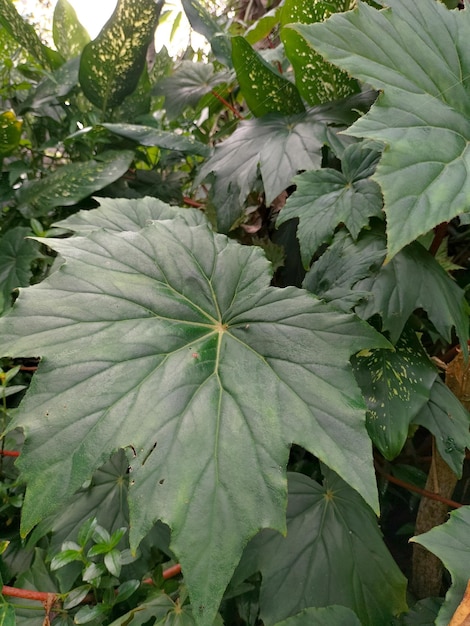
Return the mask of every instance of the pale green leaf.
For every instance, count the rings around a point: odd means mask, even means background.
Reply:
[[[117,106],[130,94],[135,90],[145,65],[146,53],[156,27],[163,0],[119,0],[113,14],[96,39],[87,44],[81,55],[79,77],[82,88],[87,98],[98,107],[103,110]]]
[[[261,40],[268,37],[272,30],[278,25],[281,7],[277,6],[264,14],[253,24],[245,31],[244,36],[248,43],[253,45],[257,43]]]
[[[154,220],[181,219],[191,226],[195,226],[208,222],[200,210],[173,206],[153,197],[145,197],[140,199],[113,198],[101,198],[97,199],[100,205],[98,209],[88,210],[82,210],[61,221],[55,223],[55,226],[68,229],[76,233],[84,235],[95,230],[102,228],[111,231],[119,232],[140,230]]]
[[[362,626],[354,612],[343,606],[330,606],[322,608],[308,608],[301,611],[295,615],[275,624],[275,626]]]
[[[39,181],[30,182],[21,189],[18,195],[18,204],[28,216],[38,216],[47,214],[56,206],[72,206],[93,193],[107,186],[122,176],[128,169],[134,157],[133,151],[122,150],[118,152],[110,151],[100,154],[99,160],[93,160],[68,164],[61,167]]]
[[[470,186],[468,172],[470,161],[468,145],[470,137],[468,77],[470,66],[467,43],[470,35],[470,13],[466,11],[450,11],[442,4],[433,0],[414,2],[390,0],[387,9],[377,10],[359,0],[356,11],[334,16],[322,24],[290,26],[330,61],[377,89],[383,90],[376,105],[347,132],[354,135],[373,138],[387,144],[375,177],[383,189],[387,218],[389,257],[393,256],[403,247],[441,222],[448,221],[468,209]]]
[[[435,527],[428,532],[412,538],[411,541],[418,543],[437,556],[443,563],[451,575],[452,583],[442,607],[435,622],[436,626],[448,626],[451,619],[458,605],[462,599],[470,577],[470,506],[465,506],[450,513],[450,519],[444,524]]]
[[[38,249],[37,244],[27,238],[31,233],[30,228],[20,227],[15,227],[6,231],[0,238],[0,312],[6,310],[11,306],[12,296],[12,291],[19,287],[25,287],[29,285],[32,274],[31,267],[31,263],[42,256]]]
[[[87,237],[45,241],[62,255],[64,263],[42,283],[21,292],[12,312],[0,320],[3,350],[8,354],[36,354],[44,358],[11,428],[22,426],[27,438],[18,464],[28,485],[22,521],[24,533],[74,493],[117,448],[132,446],[137,455],[130,462],[131,543],[135,547],[159,518],[172,528],[172,548],[181,562],[199,624],[210,623],[246,541],[265,525],[283,531],[286,493],[285,468],[291,441],[299,444],[337,470],[375,509],[377,505],[370,441],[365,428],[364,406],[349,363],[349,355],[365,347],[385,347],[386,341],[351,315],[340,314],[299,289],[270,287],[269,265],[259,248],[241,246],[205,226],[189,227],[181,220],[155,222],[141,231],[116,234],[99,229]]]
[[[399,454],[408,437],[409,425],[430,398],[431,390],[437,375],[436,369],[428,357],[414,331],[405,329],[397,343],[394,351],[380,349],[372,351],[369,356],[358,355],[353,362],[356,379],[362,390],[367,406],[367,428],[373,442],[385,458],[391,460]]]
[[[374,514],[356,492],[326,467],[323,486],[301,474],[289,474],[289,501],[287,513],[287,534],[285,538],[271,531],[265,531],[254,544],[259,551],[259,562],[262,578],[260,598],[260,617],[267,626],[296,613],[302,608],[327,606],[337,604],[347,607],[355,612],[364,626],[375,626],[388,623],[392,616],[406,609],[405,593],[406,580],[386,548]]]
[[[462,468],[466,447],[470,447],[470,435],[469,431],[470,415],[457,398],[440,378],[436,378],[432,388],[429,401],[415,417],[413,422],[427,428],[435,437],[437,447],[440,454],[455,474],[460,477],[462,473]]]
[[[90,38],[86,30],[79,21],[74,8],[68,0],[58,0],[54,10],[53,19],[53,35],[55,46],[62,56],[67,59],[80,55],[83,49],[89,42]]]
[[[355,240],[360,232],[368,224],[371,217],[380,217],[382,212],[382,196],[379,186],[369,178],[373,171],[379,156],[377,152],[369,150],[360,144],[353,144],[344,151],[342,159],[342,172],[327,168],[307,172],[294,178],[293,182],[298,189],[289,197],[277,220],[278,226],[290,219],[299,218],[299,225],[297,231],[304,266],[309,267],[313,255],[321,245],[329,240],[340,223],[344,223]]]
[[[304,112],[305,108],[296,86],[281,74],[269,63],[241,36],[232,37],[232,60],[243,96],[251,112],[257,117],[273,113],[284,115],[293,115]]]
[[[14,152],[18,146],[21,136],[23,121],[17,119],[15,115],[12,111],[7,111],[0,114],[0,161],[6,156],[7,156]]]

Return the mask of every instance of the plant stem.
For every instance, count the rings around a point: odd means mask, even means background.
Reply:
[[[238,119],[243,120],[244,118],[237,109],[236,109],[224,98],[214,90],[213,91],[212,89],[211,94],[217,99],[235,115]]]
[[[4,585],[2,589],[2,595],[11,597],[15,597],[32,600],[43,602],[54,603],[58,598],[57,594],[53,593],[36,591],[12,587]]]
[[[0,450],[0,456],[18,457],[21,454],[17,451],[3,450],[4,449]]]

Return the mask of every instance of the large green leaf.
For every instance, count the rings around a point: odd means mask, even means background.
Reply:
[[[405,593],[406,581],[386,548],[374,515],[357,493],[335,474],[326,468],[323,486],[301,474],[289,474],[289,502],[287,512],[287,537],[283,538],[277,533],[266,531],[253,543],[260,552],[259,561],[262,578],[260,601],[260,617],[267,626],[296,613],[302,608],[327,606],[336,604],[348,607],[355,612],[364,626],[375,626],[388,623],[392,616],[406,609]]]
[[[436,378],[432,388],[429,401],[415,417],[413,422],[421,425],[428,429],[435,437],[439,453],[456,475],[461,476],[466,447],[470,447],[470,435],[469,430],[470,418],[469,414],[461,403],[440,378]]]
[[[359,621],[354,612],[347,608],[342,606],[331,606],[322,608],[307,608],[295,615],[277,623],[275,626],[361,626]]]
[[[376,509],[377,503],[370,443],[365,427],[364,405],[349,365],[349,355],[367,346],[385,347],[386,341],[357,318],[336,312],[300,289],[270,287],[269,265],[260,248],[247,248],[211,231],[208,226],[191,227],[178,220],[155,222],[138,232],[113,233],[98,229],[85,237],[47,241],[65,260],[47,280],[21,292],[11,313],[0,320],[3,351],[10,355],[40,355],[43,359],[12,427],[21,426],[27,437],[18,465],[28,486],[21,525],[24,533],[62,503],[118,448],[128,447],[132,472],[130,489],[131,541],[135,547],[159,518],[172,528],[172,548],[181,562],[200,626],[210,623],[246,541],[265,525],[283,531],[286,494],[285,470],[291,441],[303,446],[341,474]]]
[[[387,9],[379,11],[359,1],[357,10],[332,17],[322,24],[291,26],[329,60],[358,78],[378,89],[384,90],[374,108],[348,131],[353,135],[375,138],[388,144],[376,172],[376,179],[383,189],[388,226],[389,252],[390,258],[407,244],[440,223],[468,210],[470,154],[468,148],[470,137],[468,76],[470,68],[467,43],[470,35],[470,15],[468,11],[450,11],[442,4],[433,0],[417,2],[390,0]]]
[[[86,30],[79,21],[74,8],[67,0],[58,0],[54,10],[53,21],[53,35],[55,46],[62,56],[67,59],[80,55],[83,49],[89,42],[90,38]]]
[[[275,70],[273,66],[264,60],[242,36],[232,37],[232,59],[241,91],[250,110],[257,118],[270,113],[277,113],[283,115],[293,115],[304,112],[305,108],[297,88],[294,84]]]
[[[222,72],[214,72],[214,67],[212,63],[197,63],[190,61],[183,61],[176,71],[171,76],[163,78],[154,88],[154,94],[165,96],[165,105],[167,116],[171,119],[177,118],[184,110],[188,106],[195,107],[202,97],[213,91],[219,85],[233,81],[233,74],[226,71]]]
[[[450,513],[450,519],[446,523],[436,527],[426,533],[414,537],[410,540],[419,543],[438,557],[449,571],[452,579],[452,585],[446,595],[445,603],[441,609],[435,622],[436,626],[448,626],[451,619],[458,605],[462,599],[470,577],[470,562],[468,556],[470,549],[470,506],[466,506]]]
[[[243,212],[243,204],[258,179],[258,167],[266,196],[266,203],[270,204],[291,182],[293,177],[301,170],[318,169],[321,165],[321,149],[326,140],[326,125],[330,123],[340,125],[349,123],[355,115],[349,105],[360,106],[361,98],[337,104],[319,106],[294,116],[282,116],[278,114],[271,114],[260,118],[242,121],[230,137],[216,147],[214,155],[204,163],[198,177],[199,182],[209,177],[214,178],[212,194],[217,211],[218,229],[226,233]]]
[[[128,169],[135,155],[130,151],[122,150],[118,151],[109,151],[100,155],[98,160],[93,160],[65,165],[57,169],[53,173],[38,181],[32,182],[20,190],[18,197],[18,204],[28,216],[38,216],[47,214],[53,208],[59,206],[72,206],[84,198],[110,184],[122,176]]]
[[[380,217],[382,210],[382,196],[379,186],[369,178],[374,171],[379,154],[359,144],[353,144],[344,151],[342,158],[342,172],[327,168],[307,172],[294,178],[297,188],[293,195],[289,197],[277,220],[278,226],[290,219],[299,218],[299,224],[297,232],[304,266],[309,267],[313,254],[317,251],[318,247],[332,237],[335,229],[342,221],[356,240],[360,232],[369,222],[369,218],[375,216]]]
[[[209,148],[196,140],[191,135],[187,136],[162,130],[149,126],[121,123],[104,123],[100,125],[105,128],[110,132],[120,136],[125,137],[145,146],[156,146],[185,153],[194,154],[205,156],[209,155]]]
[[[100,206],[98,209],[80,211],[61,221],[54,224],[58,227],[66,228],[76,233],[84,235],[92,231],[102,228],[107,230],[119,232],[140,230],[154,220],[161,220],[179,218],[184,220],[188,225],[193,226],[206,223],[206,218],[200,210],[172,206],[156,198],[149,197],[138,199],[132,199],[120,198],[116,199],[106,198],[98,198]]]
[[[25,238],[32,233],[29,228],[16,227],[7,231],[0,239],[0,313],[11,306],[12,291],[16,288],[28,286],[32,275],[31,266],[32,261],[40,257],[41,255],[36,244]]]
[[[410,423],[429,400],[432,388],[437,375],[436,369],[428,357],[414,331],[405,329],[393,351],[378,349],[367,355],[359,354],[353,361],[357,381],[363,392],[368,409],[367,418],[367,428],[373,442],[386,459],[392,460],[399,454],[408,436]]]
[[[81,85],[86,96],[90,101],[102,110],[115,107],[121,103],[127,95],[131,94],[137,86],[141,74],[144,69],[147,49],[152,39],[158,20],[163,0],[119,0],[115,11],[96,39],[87,44],[81,55],[79,78]]]
[[[285,0],[281,10],[281,37],[286,53],[294,69],[296,85],[301,95],[310,105],[314,105],[342,98],[358,91],[358,83],[346,73],[324,60],[322,56],[313,50],[299,33],[291,29],[286,29],[282,27],[291,23],[299,23],[308,24],[322,21],[333,13],[346,11],[352,8],[356,2],[349,0],[325,1],[317,0]]]
[[[23,47],[45,68],[53,69],[59,67],[63,61],[62,57],[55,51],[43,44],[37,34],[33,26],[27,23],[18,12],[14,4],[11,0],[0,0],[0,25]]]
[[[21,136],[23,121],[16,118],[15,114],[11,111],[7,111],[0,114],[0,161],[6,156],[7,156],[14,152],[18,146]]]

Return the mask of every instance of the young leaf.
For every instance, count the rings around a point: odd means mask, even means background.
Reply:
[[[30,240],[25,238],[32,233],[29,228],[15,227],[6,231],[0,239],[0,312],[6,310],[11,306],[12,296],[12,292],[15,288],[28,286],[32,275],[31,266],[32,261],[42,256],[36,244]]]
[[[452,580],[452,585],[446,595],[445,601],[435,622],[436,626],[447,626],[462,598],[470,578],[470,566],[468,556],[470,548],[469,538],[470,534],[470,507],[466,506],[450,513],[450,519],[444,524],[435,527],[428,532],[412,538],[411,541],[418,543],[434,554],[439,558],[450,573]]]
[[[470,416],[462,404],[440,378],[436,378],[432,388],[429,401],[415,417],[413,422],[427,428],[435,437],[438,450],[440,454],[455,474],[460,477],[462,473],[462,468],[466,447],[470,447],[470,436],[469,432]]]
[[[10,427],[23,427],[27,438],[19,463],[28,487],[22,520],[24,533],[71,495],[116,448],[132,446],[135,451],[130,485],[131,544],[134,548],[159,518],[172,528],[172,548],[179,557],[200,624],[210,623],[246,541],[265,525],[284,530],[285,468],[291,441],[300,444],[335,469],[376,508],[376,487],[364,417],[364,407],[349,364],[349,355],[366,346],[386,347],[385,340],[355,317],[338,313],[299,289],[270,287],[269,265],[260,249],[241,246],[205,226],[191,227],[178,220],[156,222],[138,232],[114,233],[98,230],[83,238],[47,241],[66,261],[42,283],[22,292],[11,314],[0,320],[4,350],[9,354],[37,354],[44,357],[21,411]],[[36,428],[38,418],[48,428]],[[51,310],[51,297],[58,304]]]
[[[150,43],[157,24],[163,0],[119,0],[115,11],[96,39],[87,44],[81,55],[79,76],[82,89],[89,100],[103,111],[117,106],[130,94],[134,91],[144,68],[147,48]]]
[[[275,626],[361,626],[356,614],[349,609],[343,606],[331,606],[322,608],[308,608],[301,611],[295,615],[275,624]]]
[[[296,85],[301,95],[310,105],[314,105],[346,97],[358,91],[358,83],[344,72],[324,60],[322,56],[313,50],[299,33],[292,29],[282,28],[288,24],[293,23],[309,24],[323,21],[333,13],[350,10],[356,3],[351,0],[342,0],[334,2],[317,0],[313,2],[309,0],[286,0],[281,8],[281,39],[284,45],[286,55],[292,64],[294,70]]]
[[[304,266],[308,269],[313,255],[321,244],[330,239],[339,223],[343,222],[355,240],[363,228],[367,226],[371,217],[380,217],[382,212],[382,196],[379,186],[369,178],[379,157],[379,153],[367,149],[359,143],[349,146],[344,152],[342,159],[342,172],[327,168],[307,172],[294,178],[293,182],[298,187],[293,195],[289,197],[276,222],[278,226],[290,219],[299,218],[299,225],[297,230]]]
[[[95,192],[107,186],[122,176],[128,169],[134,157],[133,152],[125,150],[118,151],[110,151],[100,154],[99,160],[93,160],[68,164],[57,169],[53,173],[38,181],[32,182],[20,190],[18,197],[19,206],[30,216],[38,216],[48,214],[52,208],[59,206],[71,206]]]
[[[337,604],[348,607],[355,612],[364,626],[375,626],[388,623],[392,616],[406,609],[406,581],[386,548],[374,515],[357,493],[326,467],[323,487],[302,474],[289,474],[289,500],[287,514],[287,535],[285,539],[272,531],[265,531],[254,544],[260,553],[259,561],[262,578],[260,598],[260,617],[267,626],[296,613],[301,608],[327,606]]]
[[[241,91],[250,110],[257,118],[270,113],[277,113],[283,115],[293,115],[304,112],[305,108],[296,86],[276,71],[273,66],[264,60],[242,36],[232,37],[232,59]]]
[[[207,223],[204,213],[196,209],[185,208],[172,206],[154,197],[144,197],[146,198],[134,199],[120,198],[116,199],[106,198],[98,198],[100,207],[92,210],[82,210],[61,221],[54,223],[57,227],[66,228],[76,233],[84,235],[95,230],[102,228],[111,231],[119,232],[128,231],[139,231],[154,220],[181,219],[191,226]]]
[[[80,55],[85,46],[89,43],[90,38],[86,30],[79,21],[74,8],[67,0],[58,0],[54,10],[53,19],[53,37],[56,48],[65,59],[70,59]]]
[[[374,138],[387,144],[375,177],[383,189],[387,219],[389,257],[393,257],[400,249],[441,222],[448,221],[468,209],[470,187],[468,146],[470,138],[468,75],[470,70],[467,43],[470,33],[470,12],[449,11],[442,3],[431,0],[417,2],[389,1],[386,9],[378,10],[360,1],[355,11],[333,16],[322,24],[290,26],[330,61],[377,89],[384,91],[369,113],[357,122],[348,132],[357,136]]]
[[[74,607],[79,605],[84,599],[92,588],[90,584],[86,584],[75,588],[70,591],[67,595],[63,605],[63,608],[67,610]]]
[[[106,553],[104,559],[104,563],[106,567],[110,574],[118,578],[121,572],[122,566],[120,556],[120,551],[116,549],[112,549],[112,550]]]
[[[353,365],[357,382],[361,388],[368,408],[367,419],[367,428],[373,442],[385,458],[391,460],[399,454],[408,436],[410,424],[430,398],[431,391],[438,372],[425,352],[414,331],[406,329],[396,344],[394,352],[380,349],[372,351],[370,356],[358,356],[354,358]]]

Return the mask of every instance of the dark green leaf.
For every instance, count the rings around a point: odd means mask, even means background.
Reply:
[[[119,232],[140,230],[154,220],[181,219],[190,226],[195,226],[206,223],[206,218],[200,210],[171,206],[156,198],[150,197],[145,197],[140,199],[132,199],[120,198],[116,199],[106,198],[99,198],[100,208],[92,210],[82,210],[55,224],[55,226],[69,229],[76,233],[84,235],[95,230],[102,228],[111,231]]]
[[[74,619],[74,624],[81,624],[90,623],[97,624],[101,623],[104,614],[108,613],[108,608],[101,604],[99,604],[92,607],[88,606],[85,606],[79,609],[79,611],[75,614]]]
[[[353,361],[356,379],[362,390],[368,408],[367,419],[367,428],[373,442],[385,458],[391,460],[399,454],[408,436],[409,425],[430,398],[431,390],[438,373],[428,357],[414,331],[406,329],[395,346],[395,351],[377,349],[366,355],[359,354]]]
[[[90,584],[86,584],[75,588],[67,594],[66,598],[64,601],[63,608],[67,610],[74,607],[79,605],[84,599],[92,588]]]
[[[13,312],[0,320],[5,352],[45,356],[12,427],[22,426],[28,436],[19,461],[28,488],[23,515],[23,532],[28,530],[78,488],[116,448],[132,446],[137,455],[131,462],[131,542],[134,547],[159,518],[172,527],[172,546],[181,562],[194,605],[202,607],[197,623],[210,623],[246,541],[263,526],[284,529],[285,470],[290,444],[293,440],[332,466],[376,508],[376,487],[364,417],[364,407],[349,364],[349,355],[365,347],[386,346],[384,339],[354,317],[338,313],[299,289],[270,287],[269,265],[259,248],[241,246],[205,226],[189,227],[180,220],[156,222],[137,233],[92,232],[88,237],[46,241],[67,260],[45,281],[21,293]],[[47,429],[32,427],[47,414]],[[51,310],[51,298],[61,305]]]
[[[197,141],[190,135],[186,136],[146,126],[131,124],[118,124],[104,123],[100,125],[115,134],[132,140],[142,145],[149,146],[156,146],[172,150],[180,151],[185,153],[194,154],[205,156],[209,155],[209,148],[205,145]]]
[[[265,625],[269,626],[307,607],[319,607],[339,604],[354,610],[363,626],[375,626],[388,623],[392,616],[406,609],[405,593],[406,582],[383,542],[375,516],[359,495],[326,467],[323,487],[302,474],[289,474],[289,500],[287,514],[287,535],[285,539],[272,531],[265,531],[255,545],[260,552],[259,560],[262,577],[260,600],[260,615]]]
[[[21,107],[22,111],[34,110],[38,114],[51,117],[60,120],[65,116],[62,106],[58,106],[78,83],[78,75],[79,59],[75,58],[63,64],[63,65],[53,72],[49,73],[30,94]]]
[[[417,602],[410,611],[393,621],[391,626],[435,626],[435,621],[443,601],[443,598],[427,598]]]
[[[183,61],[174,74],[161,80],[156,86],[154,90],[155,95],[165,95],[165,105],[167,116],[171,119],[177,118],[184,110],[188,106],[195,108],[201,98],[214,90],[218,86],[232,81],[233,77],[232,73],[226,72],[214,72],[214,67],[212,63],[197,63],[190,61]]]
[[[392,342],[396,342],[403,330],[405,324],[412,312],[419,308],[424,309],[437,330],[447,341],[451,342],[451,329],[455,328],[461,343],[466,346],[468,337],[468,315],[463,292],[429,252],[420,243],[413,243],[406,247],[389,262],[383,265],[375,276],[359,281],[355,287],[360,291],[368,291],[373,293],[367,302],[360,304],[356,310],[361,317],[368,319],[377,313],[381,315],[384,329],[390,332]]]
[[[369,113],[355,124],[348,132],[357,136],[374,138],[387,144],[375,177],[383,189],[387,218],[389,257],[391,257],[407,244],[442,222],[447,221],[468,210],[470,187],[468,146],[470,138],[468,75],[470,68],[466,45],[470,35],[470,19],[466,12],[450,11],[441,3],[430,0],[410,3],[392,0],[386,4],[388,9],[379,11],[364,3],[359,3],[356,11],[334,16],[322,24],[290,26],[329,60],[364,82],[384,91]]]
[[[0,239],[0,312],[5,310],[11,306],[12,292],[15,288],[28,286],[32,275],[31,268],[32,261],[42,256],[37,246],[33,241],[25,238],[32,234],[29,228],[16,227],[6,231]]]
[[[242,93],[251,112],[257,117],[273,113],[284,115],[293,115],[304,112],[305,108],[296,86],[274,69],[272,65],[266,62],[242,36],[232,37],[232,59]]]
[[[61,167],[39,181],[30,183],[19,191],[18,198],[18,203],[28,215],[38,216],[47,214],[53,208],[59,206],[71,206],[95,192],[105,187],[119,178],[127,171],[134,157],[133,152],[122,150],[118,152],[109,151],[100,155],[99,160],[72,163]]]
[[[116,603],[122,602],[129,598],[140,586],[140,581],[136,580],[127,580],[118,587],[115,599]]]
[[[59,67],[63,61],[62,57],[55,51],[49,48],[43,44],[36,33],[34,27],[27,23],[18,12],[14,4],[11,0],[0,0],[0,25],[23,47],[45,68],[53,69]]]
[[[0,114],[0,162],[4,157],[9,155],[17,149],[21,137],[22,127],[22,121],[17,119],[15,115],[12,111],[7,111]]]
[[[160,592],[159,594],[134,608],[124,615],[116,619],[110,626],[146,626],[153,617],[159,623],[160,619],[165,618],[168,614],[175,606],[171,598],[164,593]]]
[[[380,217],[382,212],[382,196],[379,186],[369,178],[379,157],[377,152],[366,149],[360,144],[354,144],[345,149],[342,159],[342,172],[327,168],[307,172],[296,177],[293,181],[297,188],[293,195],[289,197],[277,220],[278,226],[292,218],[299,218],[298,235],[304,266],[309,267],[313,255],[321,245],[330,239],[339,223],[344,223],[355,240],[360,232],[368,223],[370,217]]]
[[[349,609],[343,606],[331,606],[323,608],[307,608],[293,616],[275,624],[275,626],[361,626],[361,625],[355,613]]]
[[[192,28],[197,32],[203,35],[210,43],[215,57],[223,64],[230,67],[231,65],[231,43],[229,38],[205,7],[197,0],[181,0],[181,3]]]
[[[345,311],[349,311],[364,298],[370,296],[370,292],[366,291],[362,292],[352,287],[360,280],[378,272],[386,256],[385,240],[376,236],[376,228],[372,231],[363,231],[355,242],[349,234],[343,230],[338,232],[335,236],[332,243],[319,259],[314,262],[303,282],[303,287],[328,302]]]
[[[462,476],[462,464],[465,457],[465,448],[470,446],[470,437],[469,430],[470,416],[461,403],[441,379],[437,378],[432,388],[429,402],[412,421],[428,429],[435,437],[439,453],[457,476]]]
[[[81,551],[77,550],[64,550],[54,557],[51,562],[51,571],[57,570],[74,561],[83,561],[83,555]]]
[[[358,83],[344,72],[324,60],[322,56],[314,51],[296,30],[281,28],[281,39],[284,45],[285,52],[291,63],[294,70],[297,87],[301,95],[310,105],[314,105],[346,97],[358,91]],[[350,0],[341,0],[336,2],[317,0],[313,3],[309,0],[285,0],[281,12],[281,27],[291,23],[297,23],[308,24],[322,21],[335,12],[349,11],[356,3]]]
[[[79,21],[74,8],[67,0],[58,0],[54,10],[53,21],[53,37],[56,48],[65,59],[69,59],[74,57],[80,55],[83,49],[89,42],[90,38],[86,30]]]
[[[103,111],[117,106],[130,94],[135,90],[145,65],[146,53],[156,27],[163,0],[119,0],[115,11],[96,39],[87,44],[81,55],[79,76],[81,85],[87,98]]]
[[[435,622],[436,626],[448,626],[451,619],[458,605],[462,599],[470,577],[470,563],[468,557],[470,546],[470,506],[466,506],[450,513],[450,519],[444,524],[435,527],[428,532],[412,538],[411,541],[419,543],[438,557],[450,573],[452,580],[452,585],[446,595],[445,601]]]
[[[242,121],[230,137],[216,147],[214,154],[202,167],[197,180],[201,181],[211,176],[215,178],[212,189],[214,202],[217,209],[217,222],[220,231],[227,232],[241,215],[244,202],[258,179],[258,168],[262,178],[268,206],[291,182],[293,177],[301,170],[318,169],[321,165],[321,149],[325,141],[325,130],[328,123],[347,124],[347,117],[351,118],[351,111],[347,112],[342,108],[335,105],[324,105],[294,116],[283,116],[276,114],[271,114],[261,118]]]

